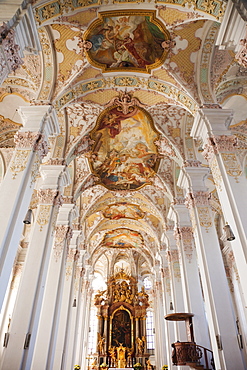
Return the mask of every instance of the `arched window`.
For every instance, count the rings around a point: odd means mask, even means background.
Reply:
[[[88,354],[94,353],[96,352],[97,336],[98,323],[97,312],[96,308],[92,308],[90,312],[90,322],[89,327],[88,346]]]
[[[152,287],[152,283],[148,277],[145,277],[143,281],[143,282],[145,289],[151,289]]]
[[[154,348],[154,333],[153,316],[153,312],[149,310],[147,311],[146,324],[146,330],[147,348],[149,350],[153,350]]]

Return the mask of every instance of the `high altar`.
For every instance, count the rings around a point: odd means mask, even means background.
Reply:
[[[138,292],[136,279],[128,274],[123,269],[108,279],[107,290],[98,292],[95,297],[95,304],[98,309],[99,326],[98,327],[98,363],[106,362],[110,367],[116,369],[131,368],[135,362],[140,362],[144,365],[149,356],[146,349],[146,312],[149,305],[148,300],[148,295],[143,288]]]

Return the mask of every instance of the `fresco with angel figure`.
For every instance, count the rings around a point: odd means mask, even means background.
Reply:
[[[91,133],[91,137],[94,141],[94,145],[89,160],[93,173],[99,178],[99,182],[111,190],[135,190],[146,184],[150,184],[157,171],[159,162],[157,147],[154,143],[158,138],[158,133],[154,130],[151,118],[146,111],[136,106],[134,106],[125,113],[118,107],[112,108],[103,112],[99,118],[96,127]]]
[[[157,19],[153,11],[123,11],[120,13],[110,12],[100,13],[99,18],[90,26],[90,31],[84,36],[88,46],[88,56],[91,63],[104,70],[108,69],[112,70],[117,69],[139,69],[147,71],[163,63],[167,52],[162,45],[170,38],[169,34],[162,23]]]
[[[102,246],[110,248],[135,248],[143,246],[143,239],[140,233],[136,232],[138,231],[123,228],[119,228],[111,231],[105,234],[105,236],[103,240]]]

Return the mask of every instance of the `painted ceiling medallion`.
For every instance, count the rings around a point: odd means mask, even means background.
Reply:
[[[151,184],[152,180],[158,169],[159,161],[157,148],[154,143],[159,137],[158,133],[155,131],[151,117],[141,106],[137,99],[132,99],[129,94],[125,94],[120,98],[114,98],[113,101],[119,105],[113,105],[102,112],[98,118],[96,128],[90,133],[91,139],[95,142],[89,157],[89,162],[93,173],[99,178],[99,182],[110,190],[136,190],[147,184]],[[132,105],[134,101],[135,105]]]
[[[128,229],[123,228],[119,228],[106,233],[103,241],[102,246],[109,248],[133,248],[142,247],[144,244],[141,234],[136,231]]]
[[[103,213],[104,217],[109,218],[113,220],[117,220],[122,218],[139,219],[144,217],[144,214],[138,206],[133,204],[130,204],[126,202],[118,202],[120,203],[113,204],[109,206],[105,209]]]
[[[164,61],[168,52],[167,43],[170,39],[169,33],[161,22],[155,16],[155,11],[148,11],[135,10],[131,11],[103,12],[99,14],[99,19],[93,22],[92,24],[84,35],[85,50],[91,64],[105,71],[123,70],[134,71],[149,72],[154,68],[159,67]]]

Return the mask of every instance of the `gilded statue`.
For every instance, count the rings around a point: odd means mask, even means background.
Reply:
[[[104,351],[105,339],[103,335],[102,337],[99,333],[98,335],[98,343],[97,348],[98,346],[98,351],[99,355],[104,355]]]
[[[150,360],[148,359],[146,362],[147,370],[152,370],[153,368],[153,367]]]
[[[111,366],[114,367],[116,366],[116,354],[115,352],[116,348],[114,345],[113,347],[109,347],[109,351],[108,349],[111,359]]]
[[[125,354],[126,348],[127,347],[123,347],[123,345],[121,342],[119,347],[117,347],[117,351],[118,357],[117,359],[118,363],[118,367],[121,368],[125,368],[126,364]]]
[[[137,339],[136,337],[137,348],[137,352],[138,354],[142,354],[144,352],[144,348],[142,339],[138,337]]]

